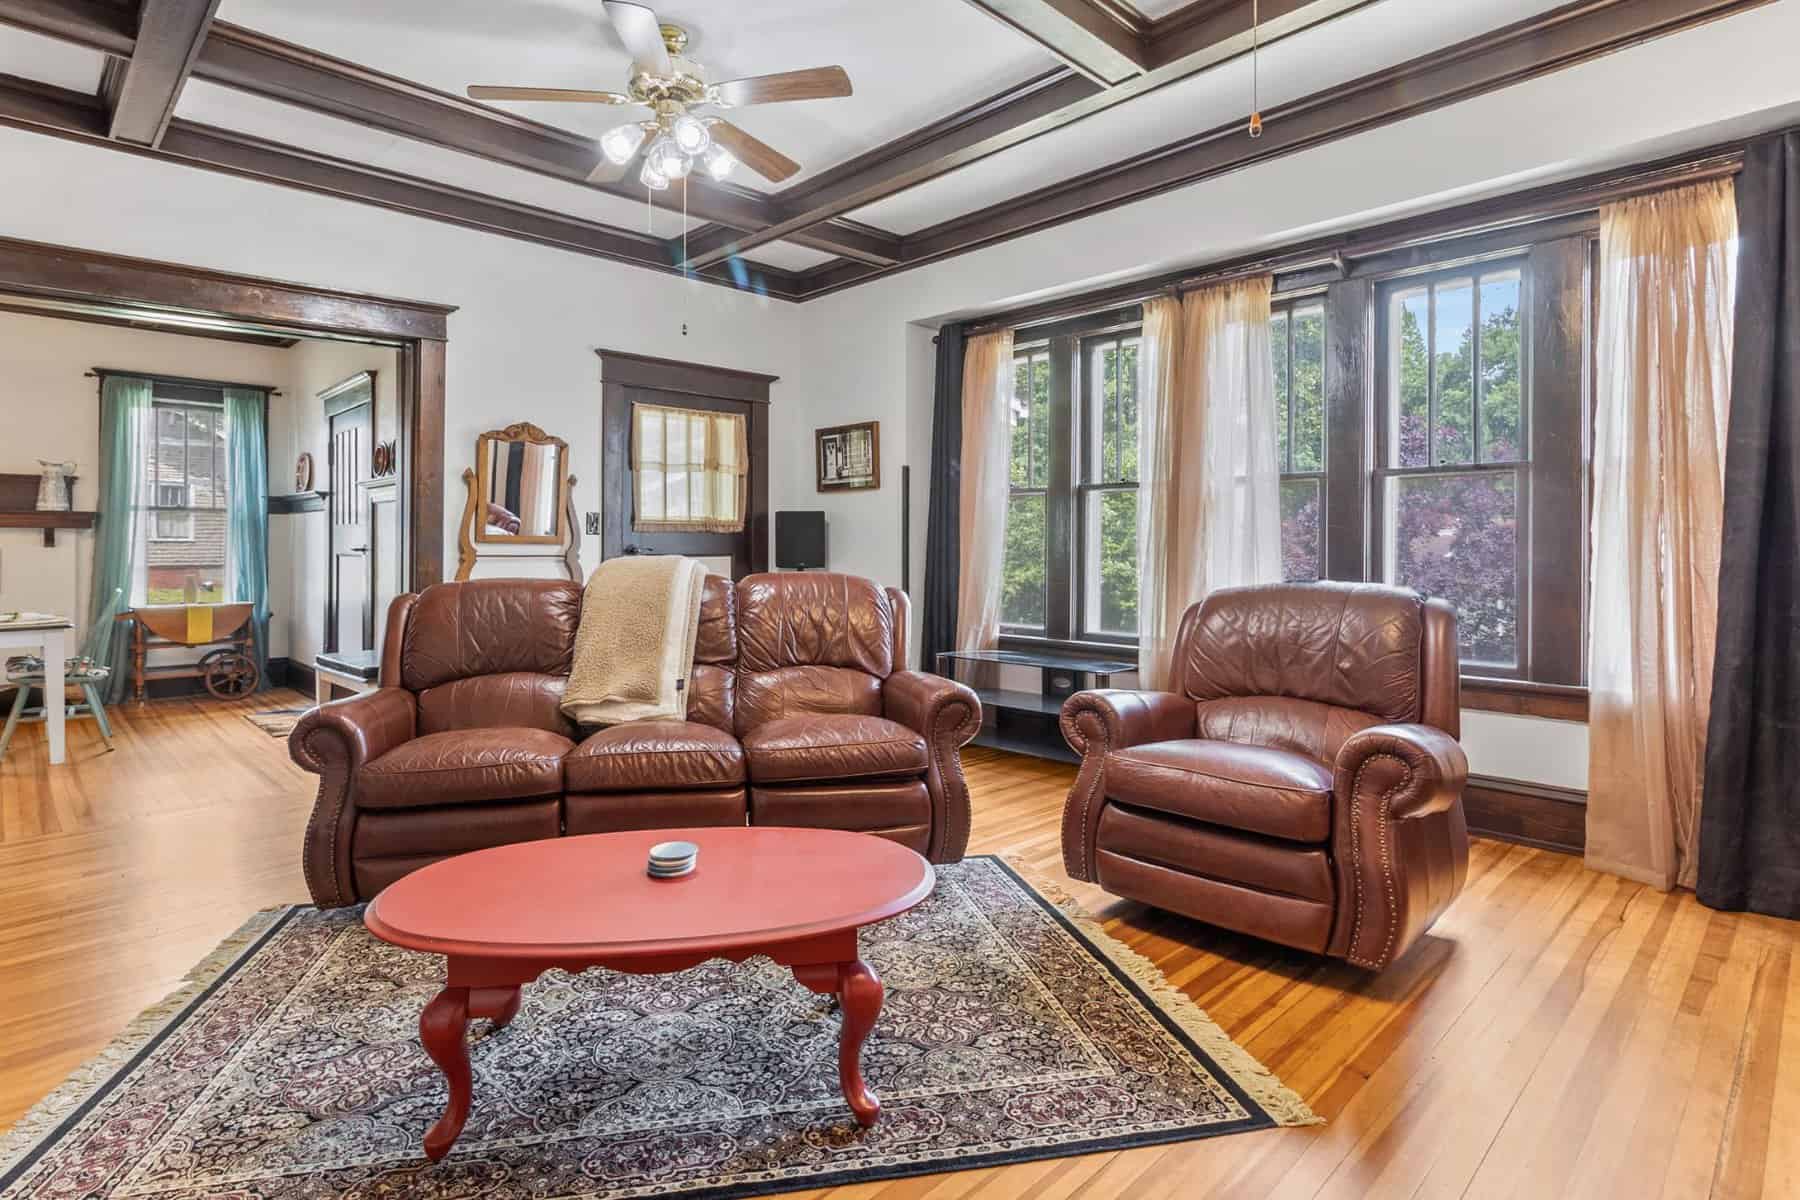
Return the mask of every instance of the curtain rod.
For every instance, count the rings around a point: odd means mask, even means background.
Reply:
[[[1353,261],[1405,249],[1572,216],[1630,197],[1735,175],[1742,169],[1744,142],[1709,148],[1679,157],[1547,185],[1393,221],[1364,232],[1351,231],[1121,285],[991,317],[965,326],[968,336],[1009,328],[1022,329],[1245,277],[1335,267],[1340,277],[1347,277]]]
[[[159,373],[100,367],[96,366],[84,373],[84,377],[104,378],[108,376],[142,378],[157,382],[186,386],[217,388],[235,388],[260,391],[272,397],[285,394],[273,386],[250,383],[173,376]]]

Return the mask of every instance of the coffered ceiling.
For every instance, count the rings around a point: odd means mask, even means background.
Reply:
[[[689,51],[713,80],[840,64],[854,83],[852,96],[736,109],[731,120],[801,163],[801,171],[777,185],[741,169],[725,184],[691,178],[648,202],[636,178],[590,185],[597,135],[623,118],[603,105],[468,101],[463,88],[472,83],[620,89],[630,62],[597,0],[0,0],[0,121],[352,199],[791,299],[809,298],[1402,118],[1760,4],[1754,0],[1259,0],[1260,27],[1251,33],[1252,0],[794,0],[663,0],[656,15],[689,29]],[[1255,36],[1265,136],[1246,135]]]

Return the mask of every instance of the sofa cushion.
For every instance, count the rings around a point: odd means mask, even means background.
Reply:
[[[750,775],[753,782],[799,782],[911,777],[924,774],[929,760],[926,742],[919,734],[891,720],[871,716],[843,714],[813,715],[778,718],[760,725],[742,737]]]
[[[687,721],[645,720],[608,727],[589,736],[563,760],[567,792],[655,791],[738,787],[746,781],[745,754],[735,737],[710,725]]]
[[[1316,844],[1330,840],[1333,778],[1331,769],[1316,760],[1284,750],[1202,739],[1181,739],[1134,746],[1105,756],[1105,794],[1124,803],[1212,824],[1296,842]]]
[[[435,733],[409,740],[363,766],[356,775],[356,803],[365,808],[415,808],[556,795],[562,792],[564,757],[574,746],[567,737],[541,729],[522,727],[496,727]]]

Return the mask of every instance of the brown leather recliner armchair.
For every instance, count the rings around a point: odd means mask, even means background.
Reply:
[[[1089,690],[1068,699],[1060,727],[1082,762],[1064,813],[1063,846],[1067,871],[1113,893],[1255,936],[1381,970],[1406,952],[1459,893],[1466,878],[1468,842],[1461,798],[1468,768],[1459,737],[1459,662],[1453,610],[1408,590],[1370,584],[1317,583],[1222,589],[1188,610],[1181,625],[1168,678],[1171,691]]]
[[[321,780],[303,851],[305,877],[315,902],[326,907],[365,901],[406,873],[452,854],[512,842],[590,832],[757,823],[863,830],[901,842],[940,862],[960,859],[969,835],[969,800],[958,751],[980,729],[980,703],[968,688],[949,680],[903,669],[908,606],[905,594],[848,575],[806,574],[707,578],[685,720],[639,721],[583,733],[560,712],[582,600],[580,586],[560,581],[497,579],[442,584],[396,599],[390,609],[378,690],[315,708],[300,720],[288,741],[293,759]]]

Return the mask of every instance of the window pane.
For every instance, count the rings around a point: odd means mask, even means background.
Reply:
[[[1293,317],[1294,346],[1291,384],[1293,395],[1291,443],[1293,447],[1293,472],[1322,471],[1324,452],[1323,361],[1324,317],[1322,306],[1295,310]]]
[[[1119,473],[1118,478],[1123,481],[1136,481],[1139,477],[1138,420],[1139,413],[1138,366],[1140,342],[1134,337],[1121,343],[1119,351]]]
[[[1472,316],[1473,312],[1473,285],[1471,280],[1456,280],[1435,286],[1435,378],[1438,400],[1435,465],[1467,464],[1474,461]]]
[[[1464,664],[1517,665],[1517,478],[1508,472],[1390,478],[1387,484],[1386,525],[1389,539],[1385,559],[1388,581],[1416,588],[1427,595],[1446,598],[1456,607],[1460,648]]]
[[[213,465],[216,449],[218,413],[203,409],[187,409],[186,413],[188,424],[188,470],[190,503],[196,507],[213,507],[216,502],[214,488]]]
[[[1031,487],[1048,487],[1050,471],[1050,423],[1049,416],[1051,381],[1050,362],[1048,352],[1038,352],[1031,359]]]
[[[1289,317],[1284,310],[1271,316],[1271,337],[1276,409],[1277,455],[1278,470],[1292,470],[1288,452],[1289,442],[1289,397],[1290,377],[1288,355]]]
[[[1390,417],[1390,455],[1393,465],[1407,467],[1428,465],[1429,377],[1429,354],[1427,341],[1429,325],[1429,301],[1427,289],[1419,288],[1393,293],[1389,318],[1391,398]]]
[[[1310,581],[1320,578],[1321,525],[1320,480],[1316,479],[1283,480],[1281,488],[1283,578],[1288,581]]]
[[[662,468],[645,466],[639,469],[637,481],[638,505],[637,518],[644,520],[662,520],[665,516],[665,478]]]
[[[1084,587],[1086,632],[1129,636],[1137,632],[1138,557],[1137,552],[1137,493],[1133,490],[1089,492],[1085,524],[1087,543],[1084,565],[1087,573]]]
[[[1521,390],[1520,274],[1516,271],[1482,277],[1480,285],[1481,343],[1480,415],[1482,428],[1481,461],[1486,462],[1518,461],[1524,457]]]
[[[1029,486],[1030,472],[1030,378],[1031,370],[1029,356],[1021,356],[1015,359],[1014,389],[1010,409],[1012,422],[1009,478],[1012,486],[1018,487]]]
[[[1044,628],[1047,612],[1045,501],[1042,495],[1014,495],[1009,500],[1006,525],[1001,604],[1001,620],[1003,625]]]

